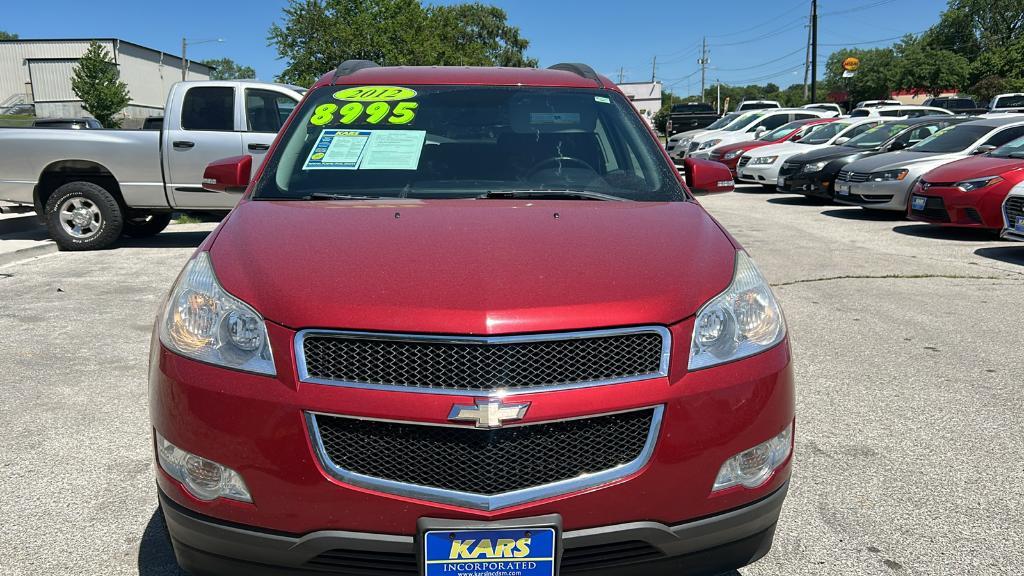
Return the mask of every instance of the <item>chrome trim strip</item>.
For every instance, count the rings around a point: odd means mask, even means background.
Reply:
[[[294,351],[298,375],[300,382],[362,389],[479,397],[503,397],[559,390],[568,390],[625,383],[668,376],[672,339],[670,330],[663,326],[644,326],[571,332],[559,332],[506,336],[466,336],[430,335],[313,329],[300,330],[295,336]],[[333,380],[311,377],[308,372],[304,349],[305,337],[312,336],[340,337],[355,339],[408,341],[465,344],[499,344],[529,342],[556,341],[656,332],[662,339],[662,348],[659,368],[657,372],[619,378],[525,388],[489,390],[460,390]]]
[[[477,510],[491,511],[558,496],[599,486],[630,476],[645,467],[652,456],[660,431],[664,409],[664,404],[624,411],[589,415],[582,418],[595,418],[621,413],[649,410],[653,410],[651,424],[645,444],[639,456],[631,462],[606,470],[552,483],[494,495],[486,495],[456,491],[389,480],[348,471],[334,464],[326,453],[316,420],[318,413],[305,411],[307,426],[317,459],[328,474],[343,483],[388,494]],[[520,424],[520,426],[538,425],[561,420]],[[401,422],[406,424],[431,426],[434,424],[418,422]],[[348,418],[347,416],[331,414],[332,417]],[[485,435],[489,430],[478,430]],[[462,427],[468,430],[477,430],[471,427]]]

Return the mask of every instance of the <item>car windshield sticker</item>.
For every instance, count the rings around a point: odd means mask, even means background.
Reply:
[[[348,130],[324,129],[303,166],[304,170],[330,169],[341,170],[417,170],[422,149],[425,141],[426,131],[406,130]]]
[[[346,131],[329,129],[322,131],[318,141],[311,151],[303,167],[304,170],[327,169],[333,169],[352,170],[357,168],[372,132],[368,131]]]
[[[594,99],[596,102],[608,104],[611,103],[610,98],[602,96],[595,96]]]
[[[334,93],[333,96],[336,100],[346,101],[369,102],[397,101],[406,100],[413,98],[417,95],[416,91],[408,88],[389,86],[362,86],[344,89]]]
[[[379,101],[365,105],[361,102],[352,101],[340,106],[333,103],[322,104],[316,108],[309,122],[315,126],[326,126],[333,123],[345,125],[358,124],[368,124],[375,125],[384,122],[395,125],[406,125],[414,120],[418,103],[414,102],[398,102],[393,105],[389,102]]]

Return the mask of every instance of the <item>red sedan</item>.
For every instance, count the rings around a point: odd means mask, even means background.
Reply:
[[[813,118],[790,122],[770,132],[765,133],[758,139],[717,147],[711,155],[710,159],[726,165],[732,172],[735,179],[738,159],[747,151],[769,145],[798,140],[814,130],[816,126],[835,121],[835,118]]]
[[[1003,226],[1001,206],[1010,190],[1024,179],[1024,139],[1020,139],[995,150],[987,155],[970,157],[941,166],[925,174],[913,190],[908,209],[909,219],[945,226],[989,229],[998,232]]]

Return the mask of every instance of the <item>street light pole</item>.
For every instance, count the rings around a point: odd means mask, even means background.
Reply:
[[[224,42],[224,38],[209,39],[189,42],[186,37],[182,37],[182,52],[181,61],[182,81],[186,80],[189,66],[187,56],[187,48],[189,44],[194,45],[215,42],[220,43]]]

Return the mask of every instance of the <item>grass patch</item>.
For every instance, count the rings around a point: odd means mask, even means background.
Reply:
[[[204,221],[194,216],[189,214],[177,213],[173,219],[174,223],[179,224],[198,224]]]

